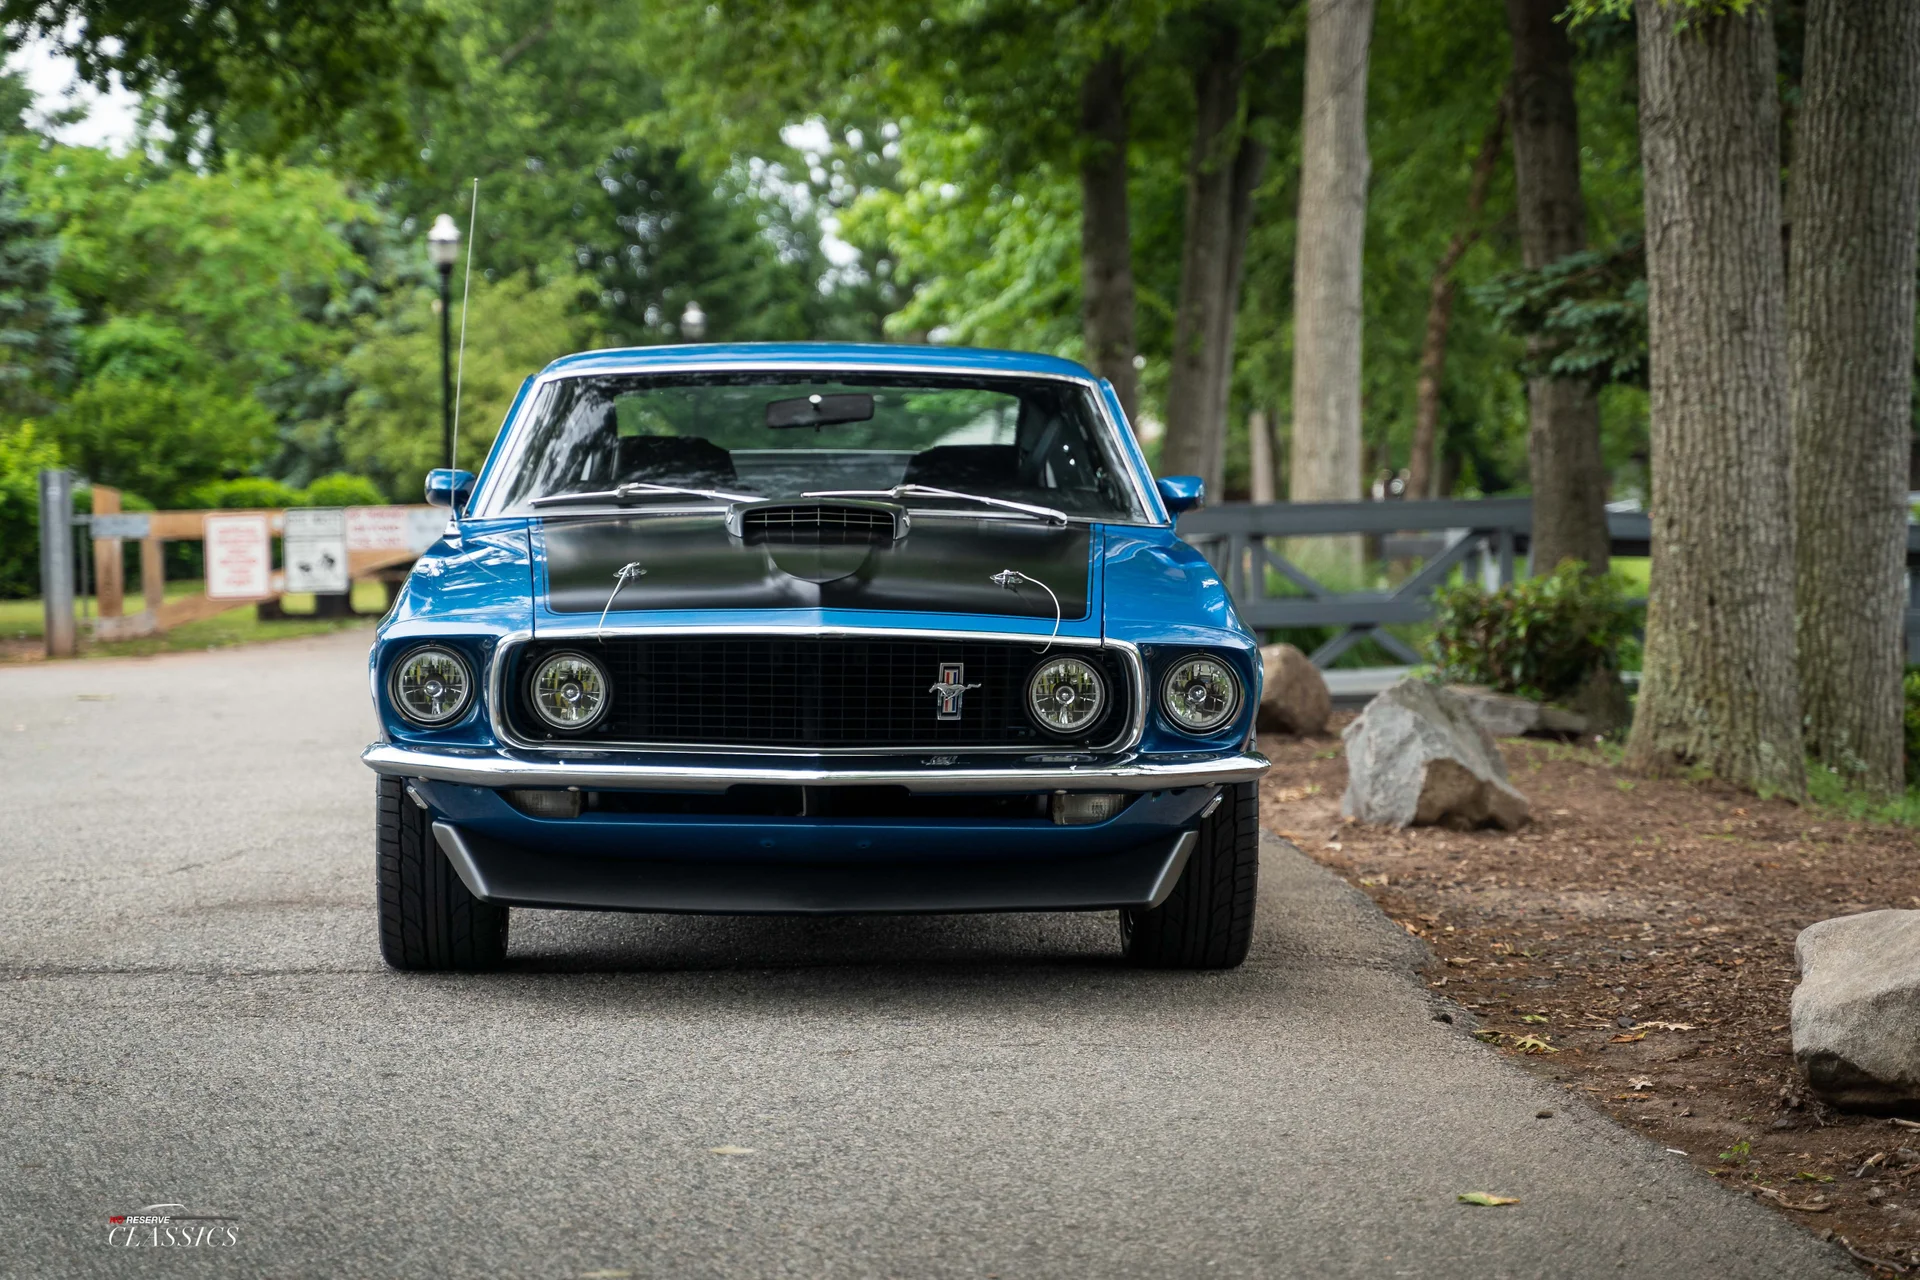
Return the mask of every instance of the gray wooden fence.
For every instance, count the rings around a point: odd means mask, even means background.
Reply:
[[[1179,521],[1179,534],[1201,551],[1222,575],[1243,621],[1254,630],[1331,626],[1340,629],[1310,656],[1325,668],[1363,638],[1370,638],[1404,663],[1419,663],[1423,657],[1384,627],[1421,622],[1433,617],[1433,593],[1460,567],[1492,584],[1505,584],[1526,571],[1531,521],[1531,499],[1508,499],[1314,503],[1228,504],[1187,513]],[[1326,535],[1362,535],[1378,540],[1379,554],[1388,559],[1422,562],[1404,581],[1389,590],[1340,591],[1319,581],[1287,556],[1284,539]],[[1608,512],[1612,555],[1639,558],[1650,554],[1651,522],[1645,512]],[[1920,526],[1910,526],[1908,546],[1909,604],[1907,626],[1909,661],[1920,663]],[[1291,584],[1297,594],[1270,591],[1274,577]]]

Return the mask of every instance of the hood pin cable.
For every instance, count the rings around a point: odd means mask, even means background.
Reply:
[[[648,571],[638,562],[629,562],[617,571],[615,584],[608,597],[597,624],[595,635],[596,642],[603,642],[602,631],[607,614],[614,600],[629,579],[645,575]]]
[[[1004,569],[990,576],[990,581],[1003,589],[1017,593],[1019,583],[1025,582],[1037,586],[1046,591],[1053,603],[1055,614],[1053,630],[1046,644],[1039,652],[1043,654],[1049,651],[1052,644],[1057,638],[1062,622],[1062,610],[1058,597],[1050,587],[1038,579],[1014,569]]]

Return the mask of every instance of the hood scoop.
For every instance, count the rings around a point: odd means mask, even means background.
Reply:
[[[737,506],[728,515],[729,530],[746,546],[762,548],[780,572],[819,585],[859,574],[875,549],[891,545],[905,535],[909,518],[904,510],[891,504],[842,502],[774,502]]]

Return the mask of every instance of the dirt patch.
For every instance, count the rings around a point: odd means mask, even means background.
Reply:
[[[1729,1183],[1896,1271],[1920,1273],[1920,1125],[1833,1112],[1808,1097],[1792,1057],[1788,1022],[1795,935],[1816,920],[1870,909],[1920,907],[1920,832],[1850,821],[1710,785],[1638,778],[1614,768],[1598,748],[1512,740],[1502,744],[1514,782],[1533,802],[1535,821],[1521,832],[1375,828],[1343,823],[1337,810],[1346,779],[1339,739],[1263,738],[1275,766],[1263,784],[1263,822],[1370,895],[1390,917],[1431,945],[1437,958],[1425,980],[1476,1018],[1476,1035]]]

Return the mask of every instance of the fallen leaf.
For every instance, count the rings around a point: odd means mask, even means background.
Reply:
[[[1518,1197],[1504,1197],[1485,1192],[1460,1193],[1457,1197],[1458,1202],[1487,1207],[1496,1207],[1516,1204],[1520,1202]]]
[[[1514,1047],[1524,1054],[1536,1055],[1557,1053],[1558,1049],[1554,1048],[1544,1039],[1535,1035],[1527,1035],[1514,1039]]]
[[[1472,962],[1470,958],[1460,957],[1447,957],[1445,963],[1450,966],[1461,968],[1469,966]]]
[[[1695,1024],[1680,1023],[1661,1021],[1648,1021],[1635,1024],[1639,1027],[1671,1031],[1689,1031],[1697,1029]]]
[[[1546,1016],[1535,1014],[1521,1015],[1520,1020],[1525,1023],[1534,1024],[1546,1024],[1550,1021]]]
[[[1617,1034],[1611,1037],[1610,1043],[1632,1043],[1644,1040],[1646,1036],[1645,1031],[1637,1031],[1632,1033],[1625,1033]]]
[[[1778,1191],[1763,1187],[1753,1187],[1753,1193],[1757,1196],[1763,1196],[1772,1200],[1787,1209],[1799,1212],[1816,1213],[1829,1211],[1833,1207],[1832,1202],[1817,1194],[1805,1202],[1794,1202]]]
[[[1806,1171],[1797,1171],[1794,1177],[1806,1181],[1820,1183],[1830,1183],[1835,1180],[1833,1175],[1813,1173]]]
[[[711,1153],[726,1156],[734,1156],[756,1154],[755,1149],[732,1145],[723,1145],[710,1148]]]
[[[1381,887],[1387,885],[1388,879],[1385,873],[1377,876],[1361,876],[1357,882],[1363,887]]]
[[[1653,1080],[1645,1077],[1630,1078],[1629,1087],[1633,1091],[1651,1090],[1654,1086]]]

